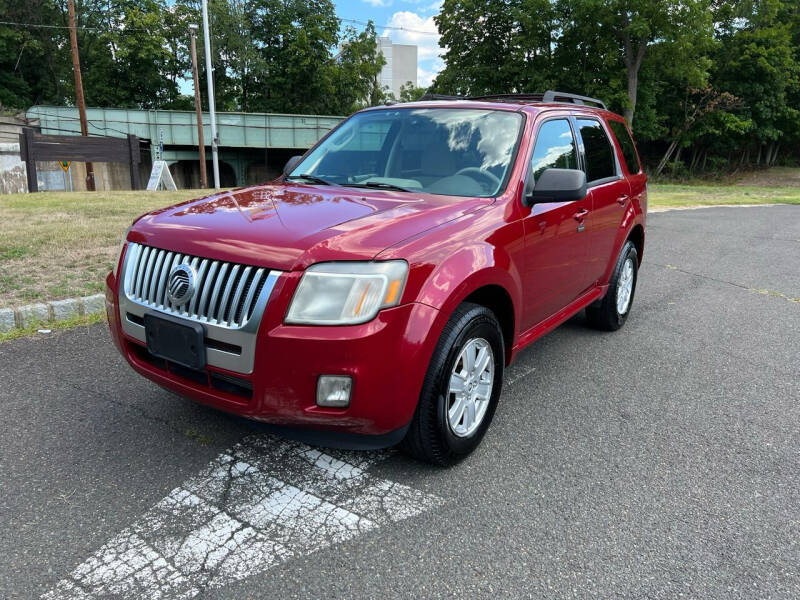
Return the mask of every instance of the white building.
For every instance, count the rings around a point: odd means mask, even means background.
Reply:
[[[383,55],[386,62],[381,71],[379,78],[381,87],[387,87],[399,101],[401,86],[406,85],[411,82],[414,86],[418,86],[417,72],[418,54],[416,45],[410,45],[394,44],[389,37],[380,37],[378,49]]]

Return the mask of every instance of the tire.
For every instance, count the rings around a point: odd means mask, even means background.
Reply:
[[[482,306],[464,302],[454,312],[445,326],[428,367],[417,408],[402,445],[404,450],[417,459],[441,466],[452,466],[473,451],[480,443],[493,417],[501,391],[504,366],[504,344],[501,328],[493,312]],[[471,355],[485,364],[483,371],[473,374],[481,364],[475,364],[472,372],[467,365]],[[451,393],[451,379],[456,387],[463,387],[465,393]],[[484,356],[484,350],[490,356],[491,364]],[[470,421],[470,415],[474,415],[474,421]],[[469,398],[479,398],[475,402]]]
[[[631,310],[638,278],[638,255],[635,245],[630,241],[626,241],[619,256],[610,280],[608,290],[605,297],[586,308],[586,314],[589,324],[594,328],[607,331],[614,331],[620,329],[624,324]],[[628,296],[626,301],[620,298],[620,294],[624,295]],[[626,285],[629,277],[630,286]]]

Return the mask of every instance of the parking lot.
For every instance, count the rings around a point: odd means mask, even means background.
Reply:
[[[644,259],[632,314],[623,330],[608,334],[587,329],[580,314],[526,350],[507,372],[501,404],[482,446],[463,463],[446,471],[419,464],[396,452],[350,452],[312,448],[273,437],[249,423],[174,396],[133,373],[112,346],[104,325],[0,344],[0,482],[0,598],[407,598],[679,598],[800,598],[800,206],[684,210],[650,215]]]

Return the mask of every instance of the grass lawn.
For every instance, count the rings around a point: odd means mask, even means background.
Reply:
[[[44,192],[33,194],[0,195],[0,307],[20,305],[43,300],[52,300],[102,292],[104,279],[111,267],[124,232],[136,216],[153,209],[200,196],[199,190],[182,190],[175,192],[76,192],[72,193]]]
[[[79,192],[71,193],[45,192],[33,194],[0,195],[0,307],[4,307],[102,292],[105,275],[111,268],[123,233],[135,217],[150,210],[203,195],[201,190],[181,190],[174,192]],[[664,185],[650,186],[650,208],[727,204],[800,203],[800,187],[780,187],[729,185]]]
[[[689,207],[698,206],[752,204],[800,204],[800,186],[794,187],[777,187],[734,185],[711,185],[705,184],[695,185],[653,184],[649,188],[649,208]]]

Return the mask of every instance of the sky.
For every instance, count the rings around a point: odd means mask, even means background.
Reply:
[[[429,85],[444,65],[440,57],[439,38],[433,16],[438,14],[442,0],[334,0],[337,15],[344,20],[343,26],[351,25],[359,30],[363,30],[363,25],[347,22],[346,18],[364,22],[371,20],[375,23],[378,35],[390,37],[394,43],[418,45],[418,85],[424,87]],[[382,26],[390,26],[398,29],[386,29]]]

